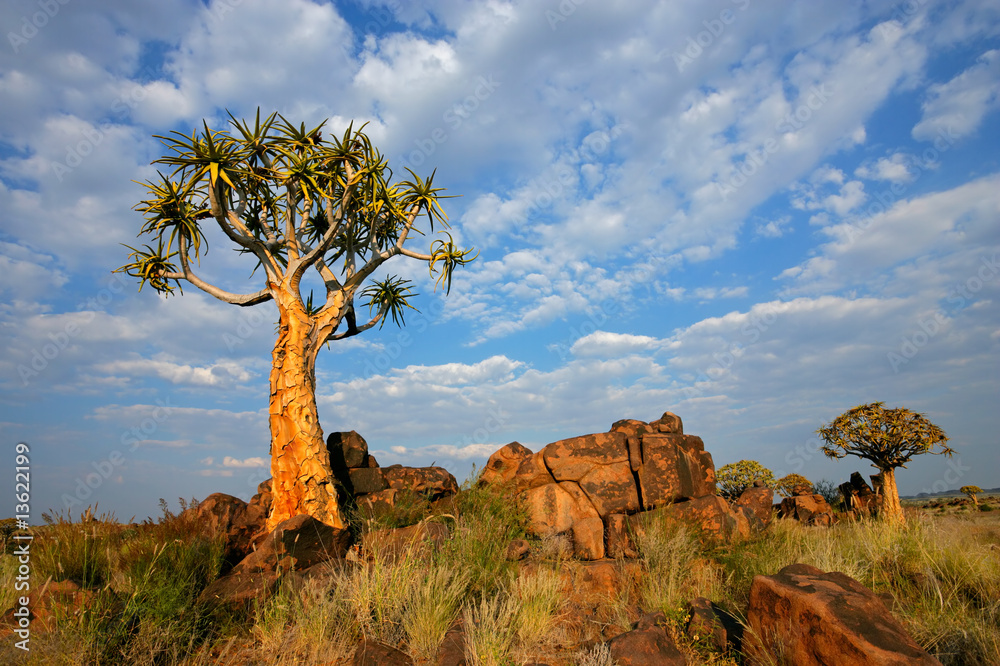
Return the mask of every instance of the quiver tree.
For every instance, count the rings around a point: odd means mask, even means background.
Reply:
[[[852,408],[816,431],[825,442],[822,450],[827,456],[838,459],[851,455],[868,460],[879,472],[876,491],[878,514],[888,520],[902,522],[904,518],[895,477],[895,469],[905,467],[913,456],[929,453],[951,456],[954,452],[947,444],[948,439],[943,430],[921,415],[905,408],[885,409],[882,402],[874,402]]]
[[[814,488],[813,484],[807,478],[800,474],[796,473],[791,473],[779,479],[775,484],[775,487],[782,496],[787,498],[793,496],[795,488],[799,486],[805,486],[812,492]]]
[[[775,484],[773,472],[755,460],[742,460],[735,463],[728,464],[718,469],[716,473],[716,478],[718,493],[725,498],[731,501],[737,500],[743,492],[757,481],[763,482],[765,486],[773,488]]]
[[[968,496],[973,502],[974,506],[978,507],[978,500],[977,495],[983,492],[981,488],[977,486],[973,485],[967,485],[960,488],[960,492]]]
[[[146,217],[139,235],[153,237],[155,245],[132,250],[129,263],[118,269],[168,297],[184,281],[225,302],[246,307],[274,301],[279,315],[270,379],[270,426],[273,505],[266,528],[301,513],[336,527],[345,527],[315,402],[315,361],[323,344],[357,335],[391,318],[399,326],[414,294],[408,280],[387,275],[382,281],[372,278],[376,270],[398,254],[427,264],[431,274],[450,291],[453,270],[476,258],[454,244],[440,203],[442,188],[433,187],[433,173],[425,180],[410,171],[411,179],[394,183],[387,162],[362,131],[349,126],[341,137],[322,138],[320,128],[296,127],[275,113],[261,122],[259,109],[253,126],[230,115],[230,129],[219,131],[205,127],[187,136],[178,132],[156,137],[167,147],[167,154],[153,162],[174,170],[145,185],[150,196],[135,207]],[[206,282],[193,270],[207,246],[203,225],[217,225],[237,250],[257,261],[250,274],[264,284],[253,293],[232,293]],[[429,231],[447,235],[432,242],[428,252],[417,252],[407,244],[425,216]],[[308,270],[317,272],[325,292],[316,302],[300,294],[300,284]],[[356,298],[367,310],[368,321],[359,324]]]

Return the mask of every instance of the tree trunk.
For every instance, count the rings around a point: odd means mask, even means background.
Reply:
[[[882,470],[878,476],[881,478],[880,487],[880,491],[878,495],[878,514],[884,520],[891,522],[903,523],[905,519],[898,493],[895,477],[895,469],[891,468]]]
[[[273,501],[267,524],[268,532],[281,522],[299,514],[305,514],[334,527],[346,527],[339,504],[327,450],[318,418],[315,396],[315,361],[317,350],[315,324],[295,298],[275,297],[279,312],[279,331],[273,354],[273,362],[270,377],[270,411],[272,491]]]

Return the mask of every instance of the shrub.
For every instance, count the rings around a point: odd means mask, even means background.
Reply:
[[[729,500],[736,500],[745,489],[753,485],[755,481],[761,480],[769,487],[775,487],[775,480],[772,472],[756,461],[750,460],[742,460],[736,463],[728,464],[717,470],[716,477],[719,494]]]

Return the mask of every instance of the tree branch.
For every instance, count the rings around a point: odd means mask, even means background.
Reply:
[[[252,294],[237,294],[223,290],[199,278],[190,268],[187,250],[187,240],[181,236],[179,247],[179,254],[182,272],[165,274],[164,277],[172,279],[184,279],[208,294],[226,303],[243,306],[250,306],[265,302],[272,299],[270,291],[266,288]]]

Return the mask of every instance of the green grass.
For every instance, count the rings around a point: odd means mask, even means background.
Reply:
[[[88,590],[90,601],[82,614],[60,616],[57,631],[32,635],[32,651],[26,660],[0,646],[0,663],[222,666],[248,663],[299,664],[346,663],[363,636],[398,647],[420,663],[431,663],[448,629],[461,619],[467,629],[469,664],[573,663],[612,666],[600,639],[626,629],[640,614],[661,609],[667,616],[667,629],[692,666],[736,666],[741,656],[719,652],[704,638],[685,635],[686,602],[703,595],[742,618],[754,575],[768,575],[795,561],[848,574],[876,592],[892,595],[891,610],[917,641],[946,664],[1000,664],[1000,512],[908,510],[908,523],[899,527],[871,521],[838,524],[829,529],[804,527],[792,521],[776,521],[767,532],[741,543],[723,547],[703,544],[689,527],[652,519],[637,542],[643,574],[630,579],[626,561],[616,565],[623,583],[599,610],[580,613],[594,598],[577,596],[569,582],[581,565],[564,559],[559,548],[533,539],[530,568],[506,560],[509,540],[525,537],[526,513],[505,489],[478,488],[468,481],[448,511],[431,517],[429,505],[418,519],[444,522],[451,534],[437,552],[417,548],[399,558],[375,549],[358,562],[331,569],[329,575],[296,584],[288,577],[275,595],[257,604],[247,615],[207,614],[194,602],[201,590],[218,576],[222,560],[221,544],[196,537],[196,526],[166,511],[162,520],[126,526],[109,519],[80,523],[61,518],[37,530],[32,553],[34,580],[74,578]],[[0,556],[3,603],[11,607],[16,560]],[[394,515],[360,525],[362,532],[413,519],[414,506],[405,505]],[[582,635],[598,642],[580,648]]]

